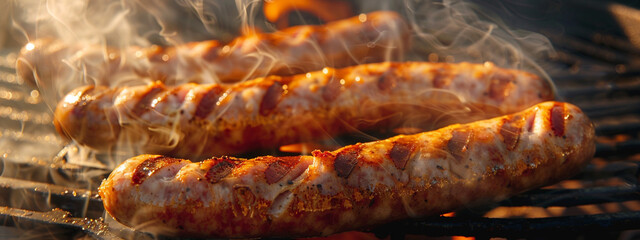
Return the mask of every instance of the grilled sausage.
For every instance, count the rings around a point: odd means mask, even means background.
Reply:
[[[214,158],[199,162],[154,155],[143,155],[129,159],[116,168],[98,189],[106,210],[118,221],[141,230],[171,235],[230,238],[243,237],[292,237],[326,235],[338,232],[369,227],[400,219],[442,214],[466,206],[501,200],[518,193],[553,183],[576,174],[595,153],[594,128],[584,113],[577,107],[567,103],[545,102],[518,113],[463,125],[453,125],[434,131],[410,135],[401,135],[389,139],[352,145],[330,152],[314,151],[311,156],[286,157],[265,156],[252,159]]]
[[[163,48],[158,46],[147,48],[134,47],[124,50],[81,44],[70,46],[52,39],[38,39],[26,45],[22,50],[16,68],[19,75],[27,81],[49,87],[55,80],[59,82],[70,81],[77,87],[81,79],[90,80],[99,85],[115,86],[118,81],[124,81],[141,77],[148,77],[151,81],[160,80],[170,85],[191,82],[209,83],[234,82],[273,74],[289,75],[322,69],[324,67],[344,67],[359,63],[401,60],[404,50],[408,47],[410,38],[408,25],[396,12],[371,12],[363,17],[355,17],[318,26],[297,26],[270,33],[255,33],[239,37],[226,44],[214,40],[191,43],[179,46]]]
[[[431,129],[458,121],[471,121],[519,111],[537,103],[553,98],[553,92],[547,82],[530,73],[499,68],[489,64],[484,65],[464,63],[457,64],[412,62],[408,63],[375,63],[340,69],[325,68],[321,71],[286,77],[272,76],[231,86],[187,84],[175,87],[167,87],[159,82],[145,86],[112,89],[98,86],[82,87],[70,93],[58,104],[54,119],[58,131],[82,144],[100,150],[107,150],[119,144],[140,149],[142,153],[156,153],[187,157],[210,156],[242,153],[247,151],[330,137],[356,129],[367,129],[411,124]],[[456,117],[447,120],[443,115]]]

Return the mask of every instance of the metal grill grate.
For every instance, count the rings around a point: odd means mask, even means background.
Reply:
[[[3,64],[0,82],[0,119],[3,126],[0,142],[2,159],[0,185],[0,221],[2,225],[23,228],[45,228],[56,235],[73,236],[79,233],[101,239],[134,238],[153,238],[146,234],[120,227],[115,230],[102,223],[103,210],[101,202],[95,191],[99,181],[109,173],[107,169],[95,162],[71,163],[56,156],[64,143],[55,133],[50,123],[51,116],[48,109],[28,87],[14,76],[10,63],[15,56],[10,54],[0,60]],[[550,232],[558,234],[583,234],[587,232],[615,232],[639,227],[636,223],[640,221],[640,209],[624,209],[610,213],[590,214],[540,218],[487,218],[483,217],[490,209],[529,206],[542,207],[573,207],[581,205],[632,202],[637,206],[640,199],[640,188],[638,184],[640,161],[636,154],[640,153],[640,141],[637,137],[640,124],[636,108],[640,105],[618,104],[618,98],[612,95],[593,104],[588,100],[574,102],[583,108],[594,120],[599,138],[612,138],[598,141],[596,160],[571,181],[589,182],[606,181],[613,179],[623,183],[610,186],[583,187],[575,189],[552,188],[531,191],[497,204],[478,209],[460,211],[456,217],[439,217],[415,221],[406,221],[395,223],[373,230],[377,235],[399,237],[413,234],[435,236],[463,235],[493,237],[511,237],[534,236]],[[595,96],[609,90],[586,86],[575,89],[561,87],[560,92],[586,91]],[[625,115],[631,115],[637,118],[615,119]],[[571,94],[565,94],[567,100],[572,101]],[[624,136],[621,141],[615,141],[616,136]],[[577,77],[564,81],[579,81]],[[71,148],[66,151],[78,151]]]
[[[640,49],[629,43],[624,37],[588,31],[582,27],[569,34],[547,33],[558,50],[544,65],[556,83],[561,97],[581,107],[594,121],[598,135],[596,157],[578,176],[550,187],[531,191],[493,205],[461,210],[453,217],[438,217],[397,222],[371,230],[378,236],[389,236],[400,239],[413,235],[442,236],[460,235],[482,237],[522,237],[533,238],[550,233],[560,236],[595,238],[602,237],[620,237],[623,230],[640,229],[640,185],[640,86],[640,69],[635,62],[640,56]],[[104,210],[95,189],[110,170],[98,161],[70,162],[64,154],[86,154],[73,147],[65,147],[51,124],[51,108],[42,102],[38,92],[32,89],[14,74],[15,51],[0,53],[0,178],[0,225],[5,229],[25,230],[37,237],[46,234],[67,237],[88,236],[99,239],[118,239],[122,238],[153,239],[150,235],[121,226],[114,222],[103,223]],[[495,217],[506,211],[524,213],[515,215]]]

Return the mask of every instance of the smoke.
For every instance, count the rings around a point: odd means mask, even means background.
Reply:
[[[460,0],[446,0],[444,1],[405,1],[405,12],[413,27],[416,41],[414,52],[417,53],[414,57],[420,60],[450,62],[460,62],[464,61],[480,63],[490,61],[501,67],[524,70],[535,73],[549,80],[545,72],[537,63],[553,53],[553,48],[549,40],[543,35],[523,30],[513,29],[502,21],[500,17],[486,10],[475,4]]]
[[[139,74],[154,67],[155,61],[170,63],[171,69],[158,74],[175,74],[175,83],[189,82],[195,76],[202,82],[220,82],[215,74],[207,73],[208,70],[219,71],[228,65],[213,66],[194,54],[199,53],[188,46],[189,42],[215,39],[210,45],[220,46],[231,41],[234,37],[262,32],[273,32],[282,27],[266,19],[264,11],[265,2],[258,0],[215,1],[193,0],[166,1],[158,0],[146,1],[138,0],[132,1],[26,0],[12,2],[12,24],[17,38],[24,44],[31,42],[34,49],[44,49],[32,58],[26,55],[20,60],[26,69],[33,70],[39,67],[37,77],[33,80],[41,92],[41,96],[53,109],[62,96],[79,86],[91,84],[106,85],[112,87],[142,85],[158,80],[155,73]],[[550,42],[540,34],[513,29],[496,15],[475,4],[460,0],[435,1],[431,0],[377,1],[346,1],[342,10],[322,8],[314,9],[315,14],[322,15],[353,10],[352,16],[379,10],[390,10],[401,14],[411,27],[411,47],[407,52],[406,58],[387,58],[387,60],[402,60],[444,62],[491,62],[500,67],[519,69],[535,73],[548,79],[547,75],[537,62],[554,52]],[[261,67],[273,67],[283,57],[262,45],[255,45],[256,50],[250,54],[239,55],[242,60],[251,64],[245,68],[248,73],[238,80],[246,80]],[[309,12],[302,10],[288,14],[285,24],[309,24]],[[314,59],[322,65],[331,63],[325,57]],[[437,109],[442,113],[455,113],[460,109]],[[309,0],[302,2],[312,5],[320,1]],[[145,54],[151,55],[148,59],[139,57]],[[354,36],[344,36],[345,42]],[[318,43],[311,43],[312,48],[317,48]],[[343,46],[347,51],[352,47]],[[407,119],[422,118],[414,116]]]
[[[275,24],[266,20],[263,8],[267,3],[257,0],[215,1],[192,0],[170,1],[123,1],[27,0],[13,2],[13,24],[20,33],[18,38],[24,43],[38,39],[53,39],[62,43],[60,48],[68,49],[58,57],[63,62],[50,65],[64,65],[52,71],[57,75],[45,78],[55,78],[57,91],[48,99],[54,102],[75,86],[86,84],[103,83],[105,76],[109,75],[109,85],[136,85],[132,82],[148,82],[156,79],[140,80],[140,76],[134,74],[122,75],[125,65],[132,65],[136,69],[146,69],[152,63],[136,60],[136,49],[144,49],[156,44],[162,46],[178,46],[176,56],[167,56],[184,65],[195,63],[189,61],[189,51],[179,47],[188,42],[216,39],[223,43],[228,42],[238,35],[259,32],[273,32],[276,28]],[[463,61],[480,62],[491,61],[502,67],[522,69],[545,75],[535,62],[542,56],[550,54],[553,50],[548,40],[540,34],[511,29],[497,16],[474,4],[462,0],[426,1],[406,0],[402,1],[346,1],[342,10],[327,9],[313,10],[317,15],[340,14],[353,9],[352,16],[378,10],[391,10],[401,13],[413,28],[413,38],[415,42],[412,47],[410,60],[459,62]],[[312,7],[306,6],[302,11],[284,17],[297,16],[302,21],[283,21],[292,24],[306,24],[304,10]],[[269,56],[270,49],[259,49],[263,59],[276,58],[279,56]],[[323,6],[319,1],[307,0],[305,4]],[[215,78],[207,82],[217,82]],[[274,3],[282,0],[267,1]]]
[[[172,51],[157,56],[161,61],[175,61],[177,82],[183,82],[194,74],[193,68],[179,69],[185,66],[199,65],[201,69],[217,69],[202,61],[194,61],[191,50],[184,45],[194,41],[217,40],[223,45],[238,36],[264,32],[273,32],[284,27],[275,22],[267,21],[263,9],[265,2],[258,0],[215,1],[193,0],[166,1],[162,0],[102,0],[98,1],[78,0],[18,0],[7,3],[6,8],[0,9],[0,26],[13,26],[0,34],[0,47],[9,39],[15,39],[23,45],[32,42],[31,49],[44,49],[36,54],[23,56],[22,62],[27,70],[40,69],[32,81],[40,91],[39,95],[53,109],[62,96],[79,86],[93,84],[106,85],[112,87],[141,85],[158,80],[149,75],[139,74],[139,69],[148,69],[153,63],[147,59],[140,60],[139,55],[159,49],[174,47]],[[411,27],[411,46],[404,60],[440,62],[459,62],[466,61],[480,63],[490,61],[501,67],[519,69],[535,73],[548,79],[546,73],[537,63],[553,52],[550,42],[540,34],[513,29],[499,17],[476,5],[463,0],[425,1],[413,0],[396,1],[376,0],[347,1],[344,10],[316,9],[317,12],[352,12],[352,16],[379,10],[390,10],[401,14]],[[124,143],[116,152],[98,153],[73,145],[65,147],[56,159],[71,164],[93,162],[95,167],[93,171],[83,171],[77,178],[70,180],[53,172],[45,173],[33,169],[4,166],[1,176],[10,177],[24,175],[35,181],[45,175],[57,184],[71,186],[86,181],[82,187],[94,188],[97,183],[89,180],[99,178],[133,153],[139,153],[142,144]],[[404,118],[407,122],[418,122],[425,119],[436,119],[434,125],[456,122],[451,116],[465,116],[466,110],[432,108]],[[250,72],[266,61],[278,61],[278,55],[258,44],[256,54],[242,55],[256,64],[245,69]],[[316,23],[317,19],[309,20],[310,12],[299,11],[288,14],[280,24],[290,25]],[[324,145],[334,147],[350,143],[342,139],[328,139]],[[376,139],[357,129],[349,129],[359,135],[356,141]],[[218,82],[217,76],[202,74],[202,82]],[[14,135],[24,137],[25,133],[2,131],[5,140]],[[404,128],[396,131],[416,132],[421,130],[408,123]],[[36,141],[49,142],[55,136],[35,135]],[[304,152],[324,147],[311,143],[311,147],[297,146]],[[328,64],[325,57],[313,61]],[[22,152],[34,154],[35,150],[29,149]],[[157,130],[172,132],[174,128]],[[366,119],[370,121],[381,121],[384,119]],[[1,145],[12,149],[14,145]],[[0,115],[7,111],[0,108]],[[55,141],[55,147],[63,144]],[[44,151],[42,145],[36,150]],[[129,136],[133,139],[145,137]]]
[[[15,7],[13,20],[16,27],[22,30],[25,40],[53,37],[68,43],[81,42],[101,43],[119,47],[143,43],[145,39],[136,37],[133,33],[133,25],[125,18],[133,11],[117,1],[102,1],[100,5],[89,1],[77,1],[69,0],[55,1],[27,0],[14,2]]]

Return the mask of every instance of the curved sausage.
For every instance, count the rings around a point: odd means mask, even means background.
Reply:
[[[405,21],[395,12],[382,11],[369,13],[362,17],[354,17],[316,26],[309,25],[292,27],[271,33],[255,33],[239,37],[226,44],[214,40],[190,43],[178,46],[165,48],[156,46],[146,48],[134,47],[125,50],[86,44],[79,44],[71,46],[59,41],[47,38],[34,40],[23,47],[16,68],[19,75],[28,82],[37,83],[50,88],[57,80],[58,86],[65,84],[77,87],[81,80],[93,82],[98,85],[117,86],[119,82],[143,77],[153,81],[159,80],[171,85],[190,82],[207,83],[234,82],[275,74],[280,75],[292,75],[321,69],[325,67],[344,67],[361,63],[402,60],[404,50],[409,48],[410,33],[409,28]]]
[[[100,150],[106,150],[119,147],[133,147],[143,153],[155,153],[186,157],[210,156],[228,154],[237,154],[258,149],[266,149],[299,142],[328,138],[357,129],[362,130],[400,126],[418,126],[430,129],[458,122],[467,122],[519,111],[537,103],[553,98],[553,92],[547,82],[530,73],[499,68],[489,64],[458,64],[412,62],[408,63],[375,63],[340,69],[325,68],[321,71],[285,77],[272,76],[231,86],[187,84],[169,88],[160,82],[138,87],[110,88],[95,86],[82,87],[68,94],[57,106],[54,118],[58,130],[81,144]]]
[[[577,173],[593,156],[595,149],[593,125],[580,109],[568,103],[545,102],[514,114],[462,125],[453,125],[438,130],[411,135],[401,135],[389,139],[352,145],[330,152],[314,151],[311,156],[286,157],[265,156],[252,159],[214,158],[199,162],[154,155],[143,155],[129,159],[116,168],[99,188],[99,193],[109,214],[122,223],[140,230],[172,235],[223,238],[286,237],[316,236],[369,227],[405,218],[415,218],[440,214],[489,201],[499,201],[518,193],[560,181]]]

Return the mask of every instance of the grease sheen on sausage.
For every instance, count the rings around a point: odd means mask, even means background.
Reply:
[[[410,34],[408,24],[395,12],[381,11],[366,14],[364,18],[358,16],[321,25],[296,26],[270,33],[256,33],[240,36],[226,44],[215,40],[196,42],[170,47],[153,46],[144,48],[138,47],[119,49],[97,45],[85,44],[68,45],[60,41],[48,38],[36,39],[23,48],[16,67],[18,74],[28,82],[39,83],[44,89],[69,83],[78,84],[84,79],[94,82],[99,85],[115,86],[120,82],[143,77],[149,78],[151,81],[160,80],[170,85],[191,82],[208,83],[235,82],[273,74],[282,75],[289,75],[322,69],[324,67],[344,67],[361,63],[402,60],[405,51],[409,46]]]
[[[210,156],[241,153],[257,149],[278,147],[282,145],[331,137],[349,131],[412,124],[430,129],[461,121],[471,121],[519,111],[540,102],[553,99],[553,92],[547,82],[530,73],[496,67],[491,64],[407,62],[366,64],[342,69],[331,69],[294,76],[272,76],[230,86],[189,84],[171,87],[158,83],[142,86],[111,89],[97,86],[82,87],[71,92],[58,104],[55,114],[55,124],[59,131],[84,145],[103,150],[121,145],[138,147],[142,153],[156,153],[187,157]]]
[[[225,157],[196,162],[157,155],[143,155],[129,159],[116,168],[100,186],[99,191],[106,210],[118,221],[141,230],[173,235],[229,238],[244,237],[293,237],[326,235],[338,232],[364,228],[400,219],[436,215],[488,201],[498,201],[521,192],[557,182],[576,174],[595,153],[594,129],[590,121],[579,108],[568,103],[546,102],[514,114],[462,125],[453,125],[438,130],[412,135],[401,135],[389,139],[352,145],[328,152],[314,151],[311,156],[286,157],[265,156],[252,159],[241,159]]]
[[[145,86],[112,89],[92,86],[80,88],[70,93],[59,103],[55,113],[55,123],[59,130],[81,144],[104,150],[120,144],[139,147],[143,153],[156,153],[187,157],[235,154],[253,150],[330,137],[356,129],[369,129],[373,127],[406,124],[441,126],[452,123],[441,116],[449,114],[456,117],[454,121],[470,121],[519,111],[539,102],[552,99],[552,91],[547,82],[534,75],[522,71],[502,69],[489,64],[412,63],[381,63],[361,65],[342,69],[331,69],[288,77],[272,76],[230,86],[189,84],[171,87],[156,83]]]

